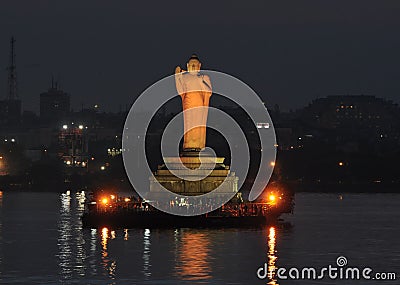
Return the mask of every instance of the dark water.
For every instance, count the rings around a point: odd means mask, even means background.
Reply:
[[[195,229],[145,230],[82,229],[80,217],[83,210],[84,194],[72,192],[70,196],[50,193],[11,193],[3,192],[0,197],[0,284],[7,284],[287,284],[400,284],[400,195],[388,194],[349,194],[340,199],[338,194],[297,194],[295,214],[290,219],[292,227],[279,225],[258,230],[238,230],[234,229],[218,230]],[[397,272],[397,281],[358,281],[325,279],[317,281],[274,280],[275,267],[323,267],[336,264],[337,256],[345,256],[351,266],[370,267],[379,272]],[[256,277],[256,270],[265,263],[269,263],[270,279],[261,280]]]

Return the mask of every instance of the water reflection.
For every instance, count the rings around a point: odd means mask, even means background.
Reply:
[[[58,240],[58,244],[59,252],[58,254],[60,270],[60,278],[66,280],[71,279],[72,275],[71,263],[72,259],[72,250],[71,246],[72,244],[71,240],[72,232],[72,227],[70,210],[71,204],[71,196],[64,193],[61,195],[61,199],[60,218],[58,228],[59,235]]]
[[[97,250],[97,229],[91,229],[90,234],[90,256],[91,258],[89,262],[90,264],[90,274],[93,276],[97,275],[97,262],[95,258]]]
[[[277,283],[276,274],[276,269],[277,271],[276,262],[277,258],[276,241],[276,228],[274,227],[270,227],[268,233],[268,273],[267,277],[269,282],[266,284],[273,285],[280,285]]]
[[[182,231],[181,237],[179,242],[178,261],[176,267],[176,271],[178,276],[183,280],[206,280],[211,278],[211,272],[212,274],[211,266],[209,262],[210,256],[210,240],[205,233],[197,232],[188,232]]]
[[[80,217],[84,210],[86,198],[85,196],[85,192],[79,192],[81,193],[76,193],[75,198],[76,196],[77,207],[75,217],[74,225],[73,229],[76,234],[75,237],[76,250],[75,269],[76,273],[81,277],[85,276],[85,264],[86,254],[84,244],[85,246],[85,241],[81,227],[82,225]],[[76,220],[80,221],[77,224]]]
[[[143,243],[144,247],[143,254],[142,259],[143,257],[143,272],[146,279],[147,279],[152,276],[151,275],[150,252],[150,248],[151,244],[150,239],[150,229],[145,229],[144,234],[144,238]]]
[[[104,271],[113,282],[108,284],[115,284],[116,273],[117,263],[115,259],[109,257],[108,247],[109,239],[114,239],[115,237],[115,231],[109,231],[109,229],[105,227],[101,230],[101,243],[102,247],[101,256],[101,262],[104,269]]]
[[[60,195],[61,204],[60,211],[60,216],[58,224],[58,255],[60,271],[60,280],[69,280],[75,276],[85,277],[85,266],[86,252],[84,246],[85,242],[82,231],[82,225],[80,217],[84,211],[85,195],[84,191],[71,195],[70,190]]]

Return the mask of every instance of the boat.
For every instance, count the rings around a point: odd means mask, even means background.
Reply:
[[[159,210],[152,206],[150,201],[146,201],[134,196],[119,196],[115,193],[108,193],[104,191],[100,191],[92,194],[90,200],[86,205],[84,213],[82,217],[82,223],[85,228],[101,228],[105,227],[114,228],[204,228],[251,227],[261,227],[266,225],[275,223],[283,213],[293,213],[294,201],[294,195],[281,191],[269,192],[263,195],[261,199],[254,202],[246,202],[241,199],[241,195],[233,199],[218,209],[206,214],[194,216],[179,216],[170,214]],[[190,211],[190,205],[178,204],[174,204],[173,207],[182,207],[182,211]]]

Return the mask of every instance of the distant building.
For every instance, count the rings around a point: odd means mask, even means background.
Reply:
[[[307,107],[302,110],[302,119],[308,123],[321,128],[348,128],[361,127],[378,129],[387,128],[391,126],[398,125],[399,111],[399,107],[391,101],[375,97],[376,96],[356,95],[343,95],[341,96],[329,96],[325,98],[316,99]]]
[[[0,100],[0,126],[5,127],[12,127],[20,124],[21,120],[21,101],[17,99],[9,100],[11,99]]]
[[[70,95],[67,93],[59,89],[57,85],[52,84],[51,88],[46,92],[40,94],[40,118],[42,122],[47,123],[51,123],[58,124],[69,115],[70,109]]]
[[[319,137],[325,141],[335,143],[338,147],[346,149],[358,149],[357,145],[373,145],[376,147],[390,149],[391,146],[400,144],[400,111],[399,106],[391,101],[373,96],[359,95],[343,95],[339,96],[329,96],[325,98],[320,98],[315,100],[306,107],[298,112],[298,122],[302,128],[302,134],[298,135],[312,134],[316,137]]]

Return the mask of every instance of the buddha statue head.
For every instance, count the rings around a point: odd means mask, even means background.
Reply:
[[[199,59],[196,54],[193,54],[190,58],[188,62],[187,63],[187,69],[189,73],[198,73],[200,71],[201,65],[201,61],[200,63]]]

